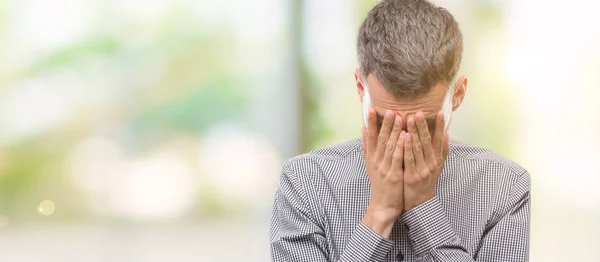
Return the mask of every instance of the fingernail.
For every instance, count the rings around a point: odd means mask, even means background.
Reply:
[[[419,112],[418,114],[417,112],[417,118],[420,122],[421,121],[424,119],[423,113]]]
[[[388,118],[388,119],[392,117],[393,116],[391,111],[387,110],[386,113],[386,118]]]
[[[405,134],[405,132],[406,131],[402,130],[399,137],[401,138],[399,139],[403,139]]]
[[[397,126],[400,122],[400,118],[401,117],[397,116],[395,118],[395,123]]]

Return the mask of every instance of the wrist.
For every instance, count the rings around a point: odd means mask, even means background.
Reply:
[[[392,212],[377,211],[368,209],[364,216],[362,220],[363,224],[369,228],[374,232],[380,236],[387,239],[391,234],[393,226],[399,215],[397,215]]]
[[[423,203],[428,201],[434,198],[435,196],[435,192],[431,192],[433,193],[424,194],[412,197],[413,198],[412,201],[406,201],[404,207],[404,211],[407,212],[420,205]]]

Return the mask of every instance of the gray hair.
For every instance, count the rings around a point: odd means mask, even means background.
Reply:
[[[381,83],[386,90],[398,98],[411,96],[428,92],[431,87],[441,82],[449,85],[458,72],[460,66],[463,46],[462,37],[458,24],[452,15],[445,9],[434,5],[426,0],[383,0],[370,11],[359,29],[357,45],[357,51],[360,70],[363,76],[367,76],[372,73]]]

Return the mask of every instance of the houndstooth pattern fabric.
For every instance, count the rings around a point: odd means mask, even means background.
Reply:
[[[361,222],[369,203],[370,187],[360,138],[298,156],[285,161],[275,198],[270,235],[272,261],[519,261],[528,261],[529,253],[530,187],[530,176],[526,170],[509,160],[491,151],[454,140],[450,140],[450,150],[436,188],[436,196],[400,216],[395,223],[389,239],[380,237]]]

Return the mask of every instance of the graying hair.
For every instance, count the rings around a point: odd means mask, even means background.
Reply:
[[[462,37],[458,24],[452,15],[445,9],[434,5],[426,0],[384,0],[375,6],[369,13],[359,29],[357,48],[359,67],[363,76],[367,76],[372,73],[381,83],[386,90],[397,98],[408,97],[428,92],[431,87],[441,82],[449,85],[458,72],[460,66],[463,46]]]

